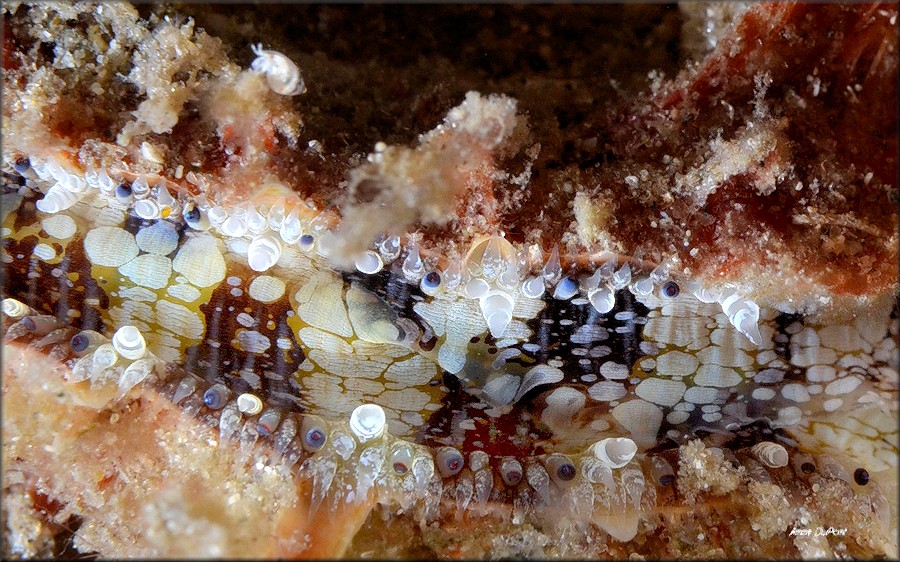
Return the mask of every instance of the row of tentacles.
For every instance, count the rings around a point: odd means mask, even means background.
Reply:
[[[139,383],[151,384],[187,414],[202,418],[218,429],[220,446],[234,442],[244,456],[263,444],[270,452],[270,462],[283,462],[299,476],[312,479],[311,516],[321,509],[333,511],[341,504],[365,501],[397,506],[430,522],[450,516],[481,515],[501,504],[509,508],[501,515],[514,525],[529,521],[541,524],[587,524],[593,520],[614,538],[629,541],[637,530],[639,516],[656,508],[657,495],[674,488],[680,461],[675,450],[640,454],[631,438],[604,438],[577,454],[543,454],[525,458],[505,457],[492,458],[484,451],[472,451],[465,455],[452,446],[433,449],[390,435],[382,408],[374,403],[356,406],[348,419],[327,421],[318,416],[267,408],[252,392],[234,396],[225,385],[213,384],[160,359],[148,350],[140,332],[132,326],[120,327],[110,339],[98,333],[64,326],[53,315],[42,315],[15,299],[5,298],[2,305],[6,341],[21,340],[57,359],[63,367],[60,372],[85,400],[99,405],[121,400]],[[778,470],[788,466],[795,477],[807,480],[814,474],[863,486],[870,484],[867,470],[858,467],[852,475],[829,456],[792,452],[772,441],[761,441],[737,450],[713,448],[717,455],[735,467],[743,466],[750,480],[767,483],[778,480]],[[873,503],[885,498],[872,489]],[[618,515],[598,520],[594,513]]]
[[[491,335],[499,338],[511,321],[518,298],[539,299],[549,290],[555,299],[589,302],[602,315],[614,308],[616,291],[626,287],[639,296],[657,292],[663,298],[675,298],[682,288],[670,279],[671,260],[650,267],[638,257],[627,259],[607,251],[590,256],[589,262],[602,264],[589,275],[564,275],[564,269],[584,268],[575,257],[562,261],[556,246],[543,264],[540,249],[535,246],[517,249],[501,235],[486,236],[474,242],[468,252],[458,263],[449,263],[446,258],[428,252],[411,236],[404,242],[399,235],[383,235],[354,261],[357,271],[373,275],[403,255],[402,271],[407,281],[418,285],[423,293],[430,296],[444,291],[477,301]],[[51,215],[67,209],[91,195],[102,194],[110,207],[125,210],[144,220],[180,219],[194,230],[213,230],[229,242],[229,249],[245,256],[250,269],[265,273],[278,262],[286,244],[328,258],[336,244],[334,233],[328,229],[335,221],[333,217],[309,208],[284,186],[273,182],[258,190],[261,207],[252,200],[229,209],[211,202],[207,196],[191,197],[185,188],[160,176],[137,175],[121,171],[70,169],[63,158],[34,162],[22,155],[12,165],[16,172],[42,181],[47,193],[36,204],[38,210]],[[684,286],[703,302],[719,302],[732,325],[755,344],[759,344],[759,305],[740,296],[734,287],[705,288],[691,279]]]

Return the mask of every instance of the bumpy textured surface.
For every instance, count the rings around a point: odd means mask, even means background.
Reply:
[[[104,556],[628,557],[896,557],[898,328],[896,178],[896,6],[780,4],[655,6],[320,7],[150,7],[11,3],[4,6],[3,367],[4,555],[21,556],[97,553]]]

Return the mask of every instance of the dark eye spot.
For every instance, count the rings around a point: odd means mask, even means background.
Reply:
[[[228,396],[228,391],[222,384],[216,384],[209,388],[203,395],[203,401],[206,406],[212,409],[220,409],[224,406]]]
[[[195,223],[199,221],[201,216],[199,208],[194,207],[184,213],[184,217],[187,222],[191,223]]]
[[[560,280],[554,292],[554,297],[563,300],[567,300],[576,294],[578,290],[578,282],[570,276],[566,276]]]
[[[504,479],[508,485],[516,485],[521,481],[522,477],[522,473],[516,470],[508,470],[504,475]]]
[[[438,340],[437,338],[433,336],[425,340],[420,340],[419,345],[424,351],[431,351],[435,346]]]
[[[815,467],[812,463],[808,462],[805,462],[801,464],[801,471],[806,474],[810,474],[814,472],[815,472],[816,468]]]
[[[500,469],[502,478],[505,484],[510,487],[513,487],[519,484],[523,476],[521,464],[516,459],[505,459],[501,465]]]
[[[310,448],[315,449],[319,449],[324,445],[326,438],[324,431],[318,428],[313,428],[306,433],[305,439],[306,443]]]
[[[869,473],[863,468],[857,468],[854,473],[854,480],[858,485],[863,486],[867,484],[869,480]]]
[[[667,486],[672,484],[675,480],[675,475],[673,474],[666,474],[660,477],[660,484],[664,486]]]
[[[441,279],[440,274],[435,271],[431,271],[425,275],[423,279],[423,283],[426,287],[431,288],[436,288],[440,285]]]
[[[569,481],[573,479],[576,474],[576,470],[575,466],[569,463],[564,463],[557,468],[557,475],[561,480],[565,481]]]
[[[280,422],[281,418],[279,412],[272,410],[268,410],[260,416],[257,426],[258,433],[263,436],[269,436],[273,432]]]
[[[73,336],[70,340],[70,347],[73,352],[78,353],[82,352],[88,347],[90,343],[89,338],[85,335],[80,333]]]
[[[456,449],[452,447],[443,447],[438,451],[436,456],[437,464],[439,470],[443,476],[448,477],[453,476],[461,470],[464,464],[464,460],[461,453]]]
[[[413,454],[411,449],[401,444],[401,445],[394,447],[391,453],[391,464],[393,469],[396,474],[406,474],[410,469],[413,458]]]
[[[14,169],[17,173],[21,174],[27,171],[31,166],[29,157],[21,156],[15,159],[13,166]]]
[[[125,183],[121,183],[116,187],[115,192],[116,196],[121,199],[125,199],[129,198],[132,194],[132,190],[131,185]]]
[[[662,296],[666,298],[672,299],[676,297],[680,294],[680,287],[676,282],[672,281],[667,281],[663,286],[661,290]]]
[[[316,452],[324,446],[328,438],[328,433],[325,422],[317,416],[310,415],[306,415],[303,420],[300,433],[302,447],[309,452]]]

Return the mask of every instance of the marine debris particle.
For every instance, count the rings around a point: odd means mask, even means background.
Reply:
[[[264,74],[268,85],[275,92],[281,95],[291,96],[300,94],[306,91],[306,87],[300,71],[296,64],[283,54],[276,51],[263,49],[261,45],[256,45],[251,48],[257,57],[251,64],[252,69]]]
[[[497,169],[495,163],[497,152],[516,153],[527,132],[523,120],[516,116],[517,100],[501,95],[484,96],[477,92],[469,91],[460,105],[450,110],[440,125],[419,137],[419,146],[412,148],[378,143],[366,163],[350,171],[349,202],[342,210],[343,223],[337,234],[339,243],[331,257],[339,264],[351,264],[387,226],[391,234],[400,234],[415,223],[422,225],[444,224],[456,217],[461,198],[471,189],[477,193],[490,192]]]

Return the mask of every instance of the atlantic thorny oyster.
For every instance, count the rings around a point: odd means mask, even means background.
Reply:
[[[896,554],[897,365],[896,244],[896,6],[764,4],[637,7],[587,6],[267,8],[251,14],[260,31],[243,32],[239,6],[219,17],[202,7],[184,7],[194,19],[165,9],[111,4],[8,3],[4,40],[4,489],[10,554],[54,554],[56,525],[72,528],[75,549],[107,555],[503,555],[743,557]],[[682,58],[660,45],[682,45]]]

